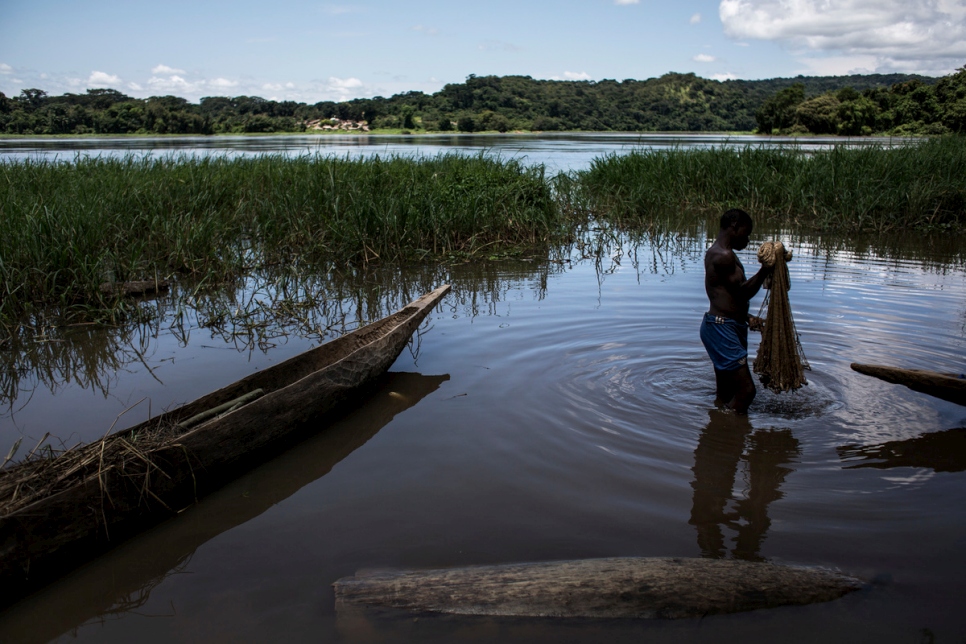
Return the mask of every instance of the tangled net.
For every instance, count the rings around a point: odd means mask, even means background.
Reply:
[[[768,291],[762,305],[762,311],[768,307],[760,346],[752,369],[758,374],[763,385],[777,393],[795,390],[808,383],[803,371],[810,368],[802,348],[792,315],[788,294],[790,283],[787,263],[792,257],[792,252],[785,249],[781,242],[764,242],[758,250],[758,258],[762,265],[774,268],[774,272],[764,286]]]

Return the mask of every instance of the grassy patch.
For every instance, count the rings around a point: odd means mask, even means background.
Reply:
[[[578,180],[585,204],[598,216],[633,226],[675,213],[688,213],[695,219],[733,207],[743,207],[760,220],[811,231],[882,232],[904,229],[929,230],[961,229],[966,220],[966,138],[949,136],[894,149],[875,146],[856,148],[836,147],[806,155],[793,148],[767,148],[761,147],[659,150],[636,152],[623,156],[611,155],[597,160]]]
[[[118,313],[118,301],[98,290],[102,282],[150,279],[183,272],[212,283],[271,265],[294,263],[317,266],[426,258],[456,253],[475,254],[524,245],[547,244],[559,235],[560,215],[542,168],[529,168],[511,160],[443,155],[425,160],[395,157],[355,160],[326,157],[189,158],[82,158],[72,163],[34,161],[0,164],[0,217],[4,232],[0,239],[0,319],[7,328],[39,307],[52,307],[67,317],[90,319]]]

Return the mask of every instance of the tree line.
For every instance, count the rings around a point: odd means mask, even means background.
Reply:
[[[787,134],[807,134],[868,135],[878,133],[931,135],[966,132],[966,66],[953,74],[942,78],[935,83],[927,83],[917,78],[895,83],[888,87],[869,87],[860,91],[852,85],[810,94],[803,83],[796,83],[780,90],[765,100],[755,114],[758,131],[764,133]]]
[[[197,104],[173,95],[136,99],[113,89],[91,89],[82,94],[49,95],[41,89],[24,89],[18,97],[0,96],[0,133],[19,135],[54,134],[197,134],[302,132],[315,120],[365,121],[374,130],[433,131],[741,131],[861,134],[891,131],[906,133],[961,131],[966,107],[962,97],[966,73],[962,70],[943,79],[901,74],[715,81],[688,74],[671,73],[647,80],[558,81],[536,80],[527,76],[469,76],[464,83],[449,84],[432,95],[416,91],[391,96],[309,104],[292,101],[274,101],[254,96],[204,97]]]

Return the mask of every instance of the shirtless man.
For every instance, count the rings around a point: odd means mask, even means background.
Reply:
[[[710,305],[709,312],[705,314],[700,330],[700,337],[713,363],[716,379],[716,404],[725,406],[739,413],[745,414],[756,394],[756,389],[747,362],[747,345],[749,301],[758,293],[766,277],[771,274],[772,269],[762,267],[751,279],[746,279],[744,269],[734,251],[746,249],[753,226],[752,218],[742,209],[730,209],[721,216],[718,238],[705,255],[705,286]]]

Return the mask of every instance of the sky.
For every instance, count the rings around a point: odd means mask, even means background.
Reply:
[[[539,79],[598,80],[648,79],[675,71],[717,80],[900,72],[942,76],[966,65],[966,0],[585,0],[476,0],[471,2],[359,0],[329,3],[298,0],[251,1],[159,0],[0,0],[0,92],[15,97],[24,88],[42,89],[53,95],[109,87],[135,97],[175,94],[195,102],[203,96],[251,96],[305,102],[384,96],[415,90],[432,93],[472,75],[524,75]]]

